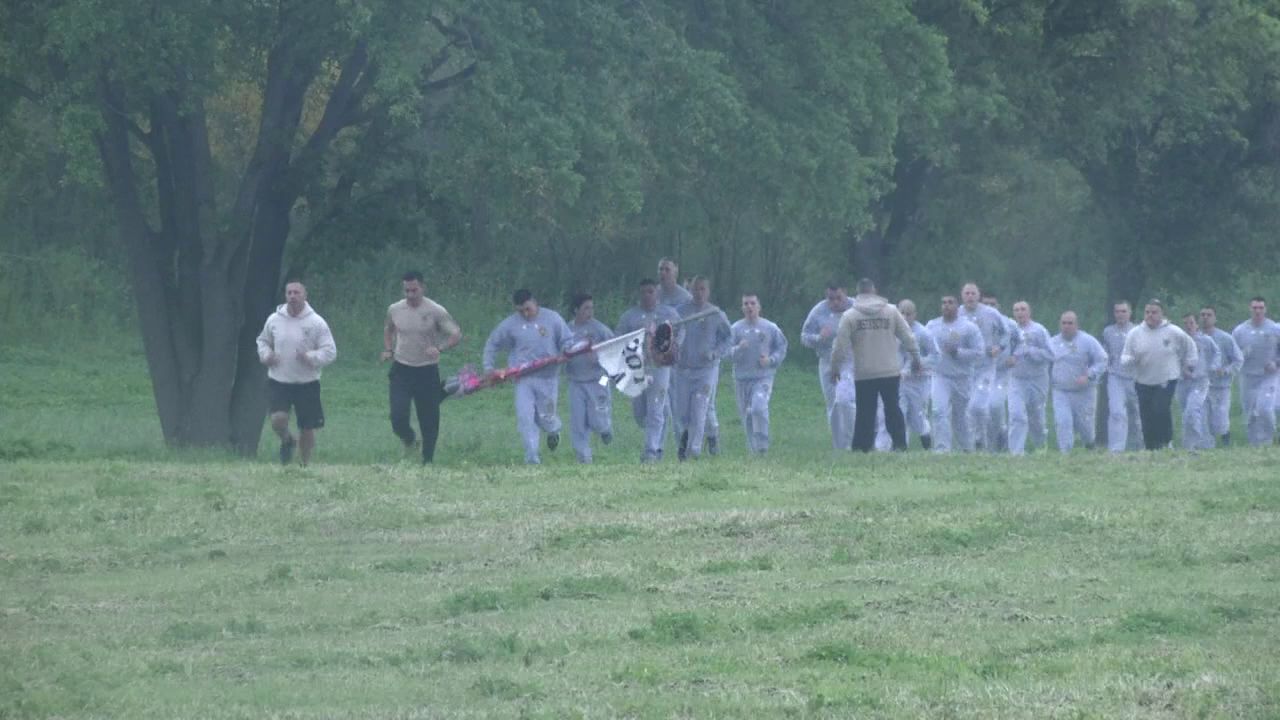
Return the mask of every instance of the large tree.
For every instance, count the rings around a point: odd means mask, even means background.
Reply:
[[[253,338],[274,304],[293,213],[301,196],[323,197],[334,176],[329,167],[335,144],[343,133],[363,134],[371,126],[415,122],[429,98],[473,73],[473,42],[456,12],[443,4],[387,1],[193,0],[181,3],[141,0],[100,3],[89,0],[17,1],[4,3],[0,16],[6,35],[0,69],[9,95],[40,104],[57,123],[73,156],[98,157],[125,247],[155,399],[165,440],[172,445],[233,445],[244,453],[256,451],[265,409]],[[245,152],[215,152],[218,107],[233,107]]]

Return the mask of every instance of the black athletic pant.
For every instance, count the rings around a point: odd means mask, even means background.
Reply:
[[[1149,450],[1163,449],[1171,443],[1173,438],[1173,424],[1171,406],[1177,383],[1175,379],[1163,385],[1148,385],[1135,383],[1145,448]]]
[[[393,362],[389,375],[390,418],[394,433],[406,444],[411,444],[416,437],[410,421],[410,402],[415,405],[422,438],[422,462],[432,462],[439,431],[439,409],[442,398],[442,388],[437,364],[415,367]]]
[[[852,447],[854,451],[870,452],[874,448],[876,431],[877,399],[882,400],[885,408],[885,422],[894,450],[907,450],[905,421],[899,403],[899,376],[855,381],[856,414]]]

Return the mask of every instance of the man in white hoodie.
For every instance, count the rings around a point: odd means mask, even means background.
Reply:
[[[1124,343],[1121,362],[1123,367],[1132,370],[1138,397],[1144,443],[1147,450],[1163,449],[1170,445],[1173,435],[1171,405],[1179,379],[1185,372],[1189,376],[1195,376],[1199,353],[1196,344],[1185,331],[1165,319],[1163,303],[1153,299],[1144,307],[1144,322],[1129,332]]]
[[[325,425],[320,396],[321,369],[336,360],[336,346],[326,321],[308,305],[306,289],[302,282],[292,281],[286,285],[285,301],[267,320],[257,340],[258,355],[262,364],[268,367],[268,398],[271,426],[280,439],[279,457],[283,465],[292,461],[295,445],[300,452],[300,462],[304,466],[308,465],[315,446],[315,431]],[[296,441],[289,429],[289,417],[291,408],[295,415],[299,432]]]

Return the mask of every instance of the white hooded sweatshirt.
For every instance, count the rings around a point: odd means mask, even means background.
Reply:
[[[336,358],[336,346],[326,321],[306,303],[298,316],[289,315],[287,304],[280,304],[274,314],[269,316],[257,340],[258,357],[265,363],[273,353],[279,361],[268,369],[268,377],[278,382],[293,384],[309,383],[320,379],[322,368],[332,363]],[[304,358],[299,357],[298,350],[304,351]]]

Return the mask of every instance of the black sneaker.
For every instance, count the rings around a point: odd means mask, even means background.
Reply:
[[[560,443],[560,436],[558,432],[547,433],[546,442],[548,450],[555,451]]]
[[[930,450],[932,446],[932,439],[930,435],[921,435],[920,440],[923,450]]]
[[[292,460],[296,444],[296,440],[290,435],[287,439],[282,441],[280,446],[279,453],[281,464],[288,465]]]
[[[718,440],[718,436],[711,435],[706,437],[707,453],[712,456],[717,456],[719,453]]]
[[[681,435],[678,450],[678,460],[682,461],[686,460],[688,452],[688,431],[684,430]]]
[[[601,442],[605,445],[609,445],[613,440],[613,436],[611,432],[605,432],[600,435]]]

